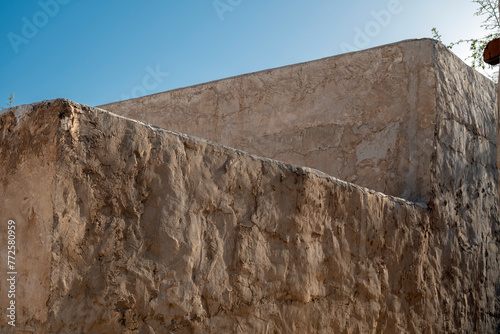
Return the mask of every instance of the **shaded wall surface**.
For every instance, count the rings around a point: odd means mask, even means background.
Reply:
[[[425,39],[406,41],[367,50],[240,76],[120,102],[111,103],[100,107],[115,113],[240,149],[261,156],[317,169],[336,177],[383,193],[416,201],[428,202],[433,196],[431,175],[429,171],[437,161],[433,158],[435,133],[440,126],[437,121],[448,111],[437,103],[444,96],[448,97],[451,109],[457,107],[466,115],[484,114],[481,120],[495,119],[496,89],[493,82],[472,70],[437,41]],[[455,79],[453,88],[442,84],[450,76]],[[467,98],[451,99],[465,94]],[[450,66],[455,72],[447,72]]]
[[[431,180],[442,180],[451,167],[456,171],[448,183],[430,183],[435,197],[427,206],[375,192],[310,169],[274,161],[114,115],[106,111],[61,99],[10,109],[0,117],[0,222],[0,248],[6,249],[7,219],[14,219],[18,227],[18,283],[16,328],[41,333],[450,333],[468,332],[495,333],[499,330],[498,173],[491,167],[497,156],[491,152],[487,159],[482,150],[497,143],[489,141],[489,127],[476,118],[467,118],[443,96],[435,106],[448,111],[435,121],[441,125],[433,140]],[[16,333],[6,320],[6,279],[4,270],[0,271],[0,330],[4,333]],[[452,90],[459,72],[436,89]],[[478,148],[471,152],[460,148],[462,140]]]

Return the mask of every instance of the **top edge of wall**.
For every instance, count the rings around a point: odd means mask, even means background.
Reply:
[[[269,68],[253,72],[245,73],[233,76],[213,80],[192,85],[185,86],[165,91],[124,100],[119,100],[96,106],[105,110],[106,106],[127,101],[139,100],[148,97],[160,95],[169,92],[173,92],[189,88],[193,88],[201,86],[238,78],[267,72],[269,71],[280,70],[288,68],[315,63],[356,54],[367,52],[388,47],[406,44],[413,44],[425,42],[429,42],[429,47],[432,47],[436,44],[443,44],[439,41],[431,38],[423,38],[419,39],[409,39],[387,44],[352,52],[342,53],[318,59],[302,62],[271,68]],[[443,46],[442,47],[452,53],[450,50]]]

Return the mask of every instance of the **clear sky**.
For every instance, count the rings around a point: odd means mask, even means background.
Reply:
[[[365,0],[355,1],[311,0],[159,0],[140,1],[126,0],[116,1],[94,0],[3,1],[0,22],[0,104],[4,104],[10,94],[15,92],[15,105],[62,97],[93,106],[146,94],[150,94],[236,75],[322,58],[342,53],[350,49],[363,49],[407,39],[431,37],[431,27],[437,27],[446,43],[463,38],[480,37],[483,33],[480,27],[482,19],[474,16],[476,5],[469,0]],[[468,55],[466,47],[454,51],[463,58]]]

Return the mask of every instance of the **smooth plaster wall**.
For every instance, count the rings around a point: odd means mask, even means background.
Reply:
[[[436,80],[434,66],[434,40],[425,39],[406,41],[362,51],[250,74],[101,106],[105,109],[124,116],[140,120],[168,129],[204,138],[258,155],[320,170],[335,177],[394,196],[426,202],[432,197],[429,174],[436,117]]]

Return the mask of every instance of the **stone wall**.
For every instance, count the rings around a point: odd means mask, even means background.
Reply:
[[[426,39],[401,42],[372,49],[240,76],[144,97],[100,106],[112,112],[172,130],[196,136],[262,156],[320,170],[328,174],[390,195],[427,202],[431,194],[429,174],[436,117],[435,98],[434,41]]]
[[[48,319],[48,310],[46,305],[50,292],[51,263],[53,238],[52,233],[54,209],[53,200],[55,189],[56,165],[56,138],[59,130],[58,119],[58,108],[52,108],[45,104],[39,104],[35,107],[23,106],[0,116],[0,261],[1,265],[0,278],[0,332],[7,332],[10,311],[6,311],[13,299],[16,303],[17,323],[38,328],[45,329]],[[8,253],[8,220],[15,221],[15,241],[13,253]],[[12,275],[7,272],[15,272],[16,288],[11,290],[8,280]],[[12,261],[13,268],[8,268],[8,260]],[[13,293],[15,298],[8,298]],[[19,323],[19,316],[23,320]]]
[[[370,190],[305,167],[287,164],[115,115],[107,111],[60,99],[9,109],[0,114],[0,250],[0,332],[5,333],[25,332],[48,333],[209,333],[217,332],[288,333],[496,333],[500,331],[499,199],[498,195],[496,87],[435,41],[419,39],[360,52],[214,82],[109,105],[111,110],[261,154],[314,167],[374,189]],[[7,274],[8,220],[16,221],[15,274]],[[16,277],[16,328],[8,325],[9,276]]]
[[[443,117],[436,101],[444,96],[450,99],[466,94],[480,96],[475,99],[455,99],[467,104],[459,107],[465,116],[481,110],[480,120],[495,120],[496,90],[494,83],[473,71],[438,42],[428,39],[406,41],[363,51],[250,74],[101,106],[106,110],[176,131],[196,136],[262,156],[320,170],[330,175],[391,195],[417,201],[428,202],[433,194],[430,170],[433,163],[434,139],[438,118]],[[462,72],[464,81],[454,80],[451,90],[439,90],[437,86]],[[448,61],[448,73],[438,66]]]
[[[497,173],[488,171],[488,163],[474,160],[470,169],[456,156],[458,172],[465,174],[433,189],[436,197],[429,207],[379,193],[334,178],[311,169],[281,163],[114,115],[105,111],[62,99],[13,109],[0,116],[1,187],[0,198],[14,198],[2,206],[0,232],[4,237],[8,219],[15,219],[19,230],[18,242],[19,282],[17,329],[46,333],[270,333],[447,333],[466,332],[497,333],[499,319],[497,241],[498,209],[490,183],[497,184]],[[439,135],[432,154],[436,176],[445,172],[445,163],[453,163],[446,155],[456,151],[447,145],[446,132],[458,143],[462,136],[477,140],[479,129],[471,121],[462,127],[458,113]],[[0,308],[0,330],[4,333],[16,332],[6,324],[5,308]],[[450,114],[455,112],[444,99],[438,101],[438,108],[447,108]],[[476,194],[468,191],[480,182],[486,190]],[[487,173],[480,179],[474,174],[483,164]],[[6,249],[5,238],[0,238],[0,248]],[[1,284],[0,295],[4,299],[5,285]],[[1,270],[0,281],[5,282],[5,270]],[[456,197],[454,186],[463,191]]]
[[[435,235],[437,248],[434,252],[441,255],[440,266],[446,274],[440,276],[440,283],[447,286],[456,293],[463,292],[463,298],[445,306],[449,311],[461,316],[461,326],[480,332],[472,323],[472,319],[479,317],[496,322],[490,325],[500,331],[500,326],[498,298],[500,297],[500,272],[487,268],[499,268],[498,249],[500,242],[498,199],[497,136],[496,125],[498,121],[496,108],[491,106],[491,101],[496,101],[496,90],[491,88],[491,81],[469,67],[463,66],[459,58],[444,49],[443,44],[436,44],[436,88],[436,112],[437,116],[432,175]],[[478,303],[477,315],[471,315],[470,302],[479,295],[482,302]],[[465,264],[473,274],[467,279],[461,278],[461,271]],[[497,314],[497,319],[489,318],[487,314]],[[449,324],[445,332],[450,332],[453,327]],[[482,260],[474,262],[473,257]],[[445,323],[450,320],[441,318]]]

